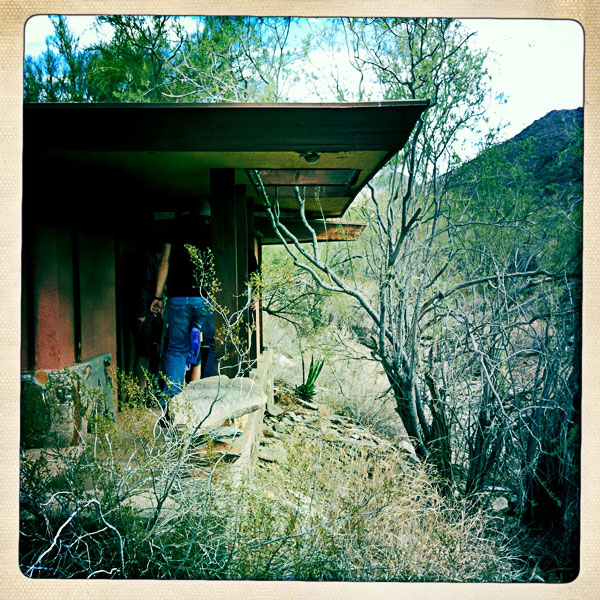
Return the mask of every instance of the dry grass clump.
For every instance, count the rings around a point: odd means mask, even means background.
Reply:
[[[136,406],[121,412],[121,429],[101,423],[79,452],[44,452],[38,456],[22,456],[20,569],[28,576],[63,578],[253,579],[344,581],[515,581],[520,577],[509,549],[488,514],[465,501],[441,497],[424,467],[409,466],[398,452],[324,441],[318,431],[299,426],[286,441],[287,462],[263,464],[244,478],[225,458],[203,463],[196,455],[194,441],[181,435],[164,436],[155,428],[155,417],[144,407]]]
[[[309,438],[303,432],[294,437],[288,448],[289,462],[284,466],[270,465],[263,468],[263,474],[257,482],[256,493],[270,499],[271,526],[278,520],[286,527],[286,535],[266,537],[261,541],[264,564],[270,568],[261,573],[274,578],[358,581],[514,581],[520,578],[515,555],[502,535],[496,530],[494,517],[472,504],[460,499],[448,499],[439,493],[426,468],[409,466],[400,453],[323,442],[318,435]],[[250,512],[243,520],[242,531],[254,528]]]

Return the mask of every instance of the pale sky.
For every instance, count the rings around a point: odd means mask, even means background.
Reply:
[[[490,49],[487,66],[492,78],[493,93],[488,112],[492,124],[508,124],[503,133],[502,138],[512,137],[535,120],[556,109],[572,109],[583,105],[583,68],[584,34],[580,25],[574,21],[497,19],[464,19],[465,27],[477,33],[472,44]],[[25,48],[26,54],[37,55],[45,49],[45,38],[54,32],[48,16],[35,16],[26,23]],[[91,43],[97,38],[92,24],[94,16],[69,17],[69,26],[79,38],[83,47]],[[297,93],[293,93],[293,100],[315,101],[316,97],[302,97]],[[506,101],[502,103],[493,98],[502,92]]]
[[[554,109],[571,109],[583,106],[584,33],[582,27],[574,21],[486,19],[464,19],[464,25],[477,33],[475,44],[492,49],[488,57],[488,69],[492,77],[494,95],[503,92],[507,100],[506,104],[496,104],[490,107],[495,120],[511,123],[504,133],[507,138],[514,136],[531,123]]]

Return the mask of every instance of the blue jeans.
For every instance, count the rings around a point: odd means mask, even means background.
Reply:
[[[195,324],[203,333],[203,340],[202,345],[208,347],[208,352],[205,364],[202,367],[203,377],[208,377],[214,375],[214,325],[213,312],[209,302],[205,299],[200,297],[174,297],[168,299],[165,314],[165,321],[167,325],[167,345],[165,357],[165,373],[167,380],[165,392],[168,397],[172,397],[181,391],[184,382],[186,361],[190,340],[190,333],[192,328]]]

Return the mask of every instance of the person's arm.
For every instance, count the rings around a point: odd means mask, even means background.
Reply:
[[[155,296],[150,306],[150,309],[153,314],[162,313],[163,309],[163,295],[169,269],[169,262],[171,247],[171,243],[165,243],[163,247],[163,251],[160,263],[158,267]]]

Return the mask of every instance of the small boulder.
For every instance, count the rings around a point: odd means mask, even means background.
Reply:
[[[277,432],[272,429],[268,427],[264,427],[262,432],[264,437],[267,438],[273,438],[278,439],[281,437],[280,436]]]
[[[276,462],[280,463],[285,461],[287,457],[286,451],[282,448],[261,446],[258,450],[258,458],[268,462]]]
[[[492,510],[497,513],[502,513],[507,511],[509,507],[509,503],[507,498],[501,496],[496,498],[492,503]]]
[[[325,441],[334,442],[338,442],[340,439],[339,435],[332,429],[326,429],[322,434],[322,439]]]
[[[285,433],[286,432],[286,428],[285,424],[279,422],[275,422],[273,425],[273,430],[274,428],[275,432],[281,433]]]
[[[129,496],[123,500],[122,504],[131,508],[138,513],[141,518],[152,518],[157,508],[157,500],[155,492],[150,489],[143,490],[136,494]],[[180,507],[172,498],[168,497],[165,501],[161,508],[161,513],[165,518],[170,519],[176,517],[179,513]]]
[[[298,398],[297,403],[304,408],[306,408],[312,410],[318,410],[319,406],[317,404]]]
[[[406,440],[402,440],[399,444],[399,448],[407,454],[409,459],[413,462],[418,463],[419,461],[415,450],[412,444]]]
[[[225,376],[216,376],[194,381],[187,385],[183,391],[171,400],[171,411],[174,417],[174,425],[186,425],[193,428],[200,424],[205,428],[217,427],[233,416],[240,416],[254,410],[267,403],[267,398],[260,386],[256,384],[253,379],[245,377],[230,379]]]
[[[265,408],[265,412],[270,416],[276,418],[284,414],[284,410],[279,407],[273,403],[269,402],[268,401]]]
[[[323,405],[318,405],[317,410],[318,413],[324,416],[330,416],[331,414],[331,410],[327,407]]]

